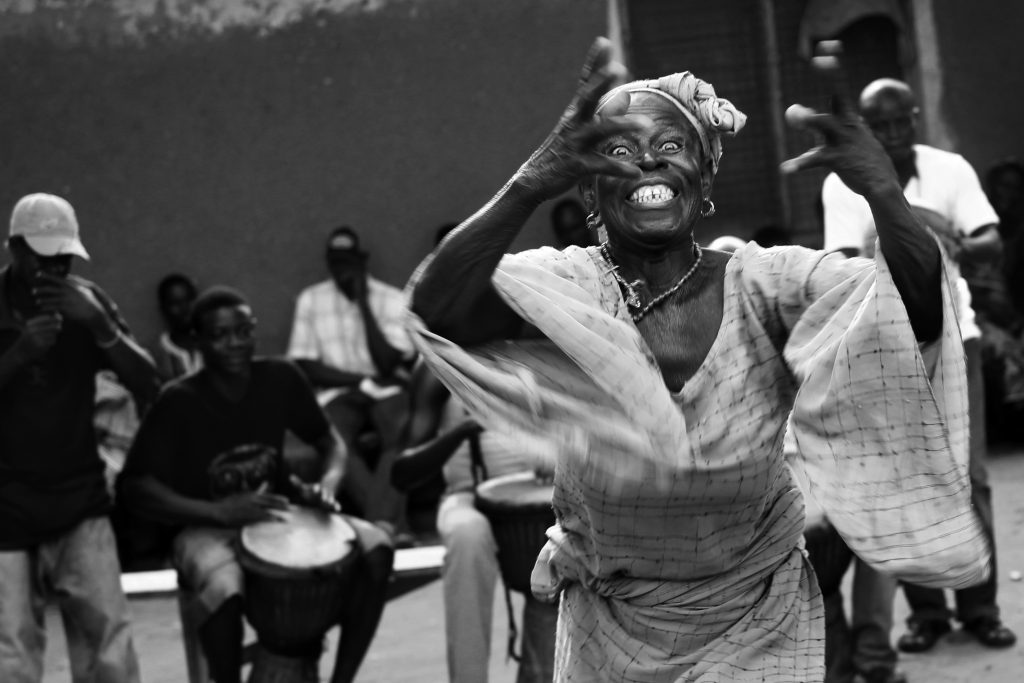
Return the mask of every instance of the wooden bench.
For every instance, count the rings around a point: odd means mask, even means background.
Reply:
[[[127,572],[121,575],[122,590],[131,598],[139,598],[177,595],[182,625],[182,635],[190,683],[210,683],[205,660],[202,654],[197,634],[196,604],[179,588],[177,573],[173,568],[148,571]],[[442,544],[396,550],[393,569],[387,592],[387,600],[395,599],[438,578],[443,562],[445,550]],[[250,661],[254,643],[248,643],[246,647],[245,661]]]
[[[441,544],[396,550],[392,576],[388,594],[389,600],[400,596],[439,577],[445,551]],[[179,590],[176,571],[170,568],[147,571],[127,572],[121,575],[122,590],[130,597],[162,596],[176,593]]]

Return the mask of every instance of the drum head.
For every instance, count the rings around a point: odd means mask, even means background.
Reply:
[[[341,516],[307,508],[291,507],[278,513],[282,520],[263,522],[244,527],[241,533],[241,544],[244,550],[261,560],[282,567],[301,569],[326,566],[338,561],[350,553],[356,537],[355,531]]]
[[[526,506],[532,506],[537,505],[550,507],[552,501],[553,489],[552,484],[542,483],[532,470],[493,478],[482,483],[477,487],[476,494],[478,498],[495,505]]]

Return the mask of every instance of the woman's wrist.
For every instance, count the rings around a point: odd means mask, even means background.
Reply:
[[[521,168],[506,185],[505,192],[506,197],[524,205],[524,207],[529,207],[531,211],[550,198],[545,185],[540,179],[532,178],[526,173]]]

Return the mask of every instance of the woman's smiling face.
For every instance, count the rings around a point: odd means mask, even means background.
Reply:
[[[644,121],[647,125],[640,131],[613,136],[603,142],[599,150],[609,157],[636,164],[642,172],[638,178],[600,176],[593,182],[594,199],[613,242],[631,242],[642,249],[659,249],[678,244],[689,244],[693,226],[700,214],[702,199],[709,194],[713,176],[709,161],[705,159],[698,132],[686,117],[665,97],[652,93],[632,93],[626,115]]]

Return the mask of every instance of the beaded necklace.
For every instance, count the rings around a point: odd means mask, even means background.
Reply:
[[[693,248],[695,260],[690,268],[674,286],[654,298],[641,308],[642,303],[636,288],[642,281],[637,279],[631,283],[626,281],[619,273],[619,267],[612,258],[607,242],[603,242],[600,247],[601,255],[610,267],[613,276],[626,293],[626,303],[630,310],[630,315],[635,324],[639,322],[647,313],[681,288],[684,283],[695,273],[702,260],[702,250],[694,241]],[[640,309],[635,311],[631,309]]]

